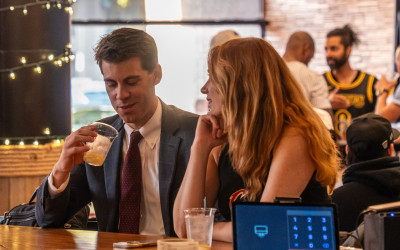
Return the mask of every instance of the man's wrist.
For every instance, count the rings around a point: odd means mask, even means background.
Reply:
[[[52,171],[49,176],[48,179],[48,190],[51,198],[55,198],[58,194],[65,190],[67,185],[69,181],[69,173],[67,178],[64,182],[57,186],[54,183],[54,172]]]
[[[378,89],[376,92],[376,96],[380,96],[386,93],[387,95],[389,92],[389,90],[387,89]]]

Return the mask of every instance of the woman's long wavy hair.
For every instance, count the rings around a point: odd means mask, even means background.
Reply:
[[[262,39],[256,38],[238,38],[215,47],[209,53],[208,64],[210,79],[214,84],[217,90],[223,97],[222,115],[228,136],[229,148],[229,154],[234,168],[243,179],[249,200],[255,200],[262,192],[267,179],[274,150],[281,138],[286,127],[295,127],[306,140],[310,156],[316,167],[316,180],[323,186],[328,187],[329,193],[333,190],[336,180],[339,161],[335,144],[329,132],[304,95],[301,88],[292,75],[282,59],[272,46]]]

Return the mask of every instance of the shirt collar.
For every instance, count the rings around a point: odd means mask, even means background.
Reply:
[[[160,100],[157,97],[157,107],[155,112],[153,115],[146,124],[139,129],[139,131],[148,145],[153,149],[155,146],[160,137],[161,131],[161,127],[162,109]],[[134,130],[129,125],[125,123],[124,128],[126,132],[126,139],[129,146],[130,139],[130,135]]]

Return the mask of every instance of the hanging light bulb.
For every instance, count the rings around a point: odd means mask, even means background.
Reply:
[[[24,15],[27,15],[28,11],[26,6],[24,6],[23,11]]]
[[[72,55],[69,55],[71,61],[73,61],[75,59],[75,55],[71,54]]]
[[[19,143],[20,146],[24,146],[25,144],[23,140],[22,139]]]
[[[60,60],[58,60],[57,63],[60,68],[62,65],[62,61]]]
[[[21,59],[20,60],[22,64],[26,64],[26,58],[25,57],[21,57]]]
[[[14,6],[10,6],[10,11],[14,11],[15,7]]]
[[[45,128],[46,129],[42,132],[45,133],[43,134],[50,135],[50,129],[49,128]]]
[[[39,74],[41,74],[41,67],[38,65],[37,65],[34,70],[36,72]]]
[[[60,139],[57,139],[56,142],[58,144],[62,143],[61,142]]]
[[[4,145],[9,145],[10,144],[10,140],[8,139],[6,139],[4,143],[6,144]]]
[[[65,7],[64,10],[71,15],[73,14],[73,10],[72,7]]]
[[[57,8],[60,9],[62,8],[62,6],[60,2],[57,2]]]
[[[16,77],[16,76],[14,72],[10,72],[9,76],[13,81]]]
[[[39,145],[39,143],[36,139],[33,143],[33,145],[37,145],[35,146]]]
[[[48,11],[51,7],[50,2],[47,2],[46,4],[46,8]]]
[[[54,55],[52,54],[51,53],[48,57],[49,60],[53,60],[54,59]]]

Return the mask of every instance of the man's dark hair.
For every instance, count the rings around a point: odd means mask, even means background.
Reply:
[[[347,165],[349,165],[354,164],[359,162],[371,160],[387,156],[389,156],[388,150],[383,150],[379,152],[376,152],[376,154],[369,155],[364,157],[358,156],[355,154],[350,150],[347,155],[346,157],[346,161]]]
[[[348,46],[352,46],[353,44],[357,45],[360,41],[357,34],[354,32],[350,26],[351,25],[346,24],[343,28],[337,28],[331,31],[327,34],[327,38],[333,37],[334,36],[338,36],[341,38],[341,42],[344,46],[346,49]]]
[[[134,57],[138,57],[141,60],[142,68],[150,72],[152,72],[158,63],[158,53],[156,43],[152,37],[144,31],[130,28],[121,28],[111,32],[110,34],[103,36],[94,50],[95,52],[95,58],[102,72],[102,60],[112,63],[118,63]]]

